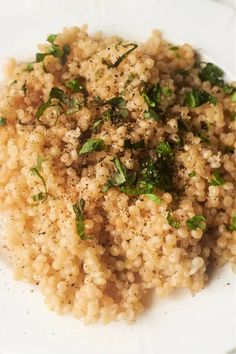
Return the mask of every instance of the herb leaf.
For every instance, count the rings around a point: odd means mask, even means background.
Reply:
[[[33,65],[33,63],[29,62],[29,64],[28,62],[24,71],[30,72],[34,70]]]
[[[221,176],[219,172],[215,171],[212,175],[210,184],[213,186],[220,186],[224,185],[225,181],[224,180]]]
[[[198,132],[197,131],[196,136],[200,138],[203,143],[209,144],[210,142],[209,138],[204,134],[200,132]]]
[[[157,147],[156,149],[158,156],[163,158],[164,159],[172,159],[173,157],[173,153],[171,148],[168,142],[162,141],[161,141]]]
[[[214,87],[214,85],[223,86],[224,82],[222,78],[224,74],[223,70],[221,69],[217,66],[212,63],[207,63],[207,64],[203,66],[201,72],[199,76],[200,77],[202,81],[209,81]]]
[[[111,187],[116,186],[120,186],[126,182],[127,180],[127,175],[125,166],[122,165],[121,161],[117,158],[115,158],[114,161],[115,167],[117,172],[114,174],[112,178],[108,180],[103,189],[104,193],[105,192]]]
[[[131,46],[131,48],[117,59],[114,63],[107,62],[106,60],[103,60],[103,63],[107,65],[109,69],[110,68],[114,68],[118,67],[121,62],[134,50],[138,47],[138,45],[134,43],[130,43],[130,44],[124,46],[126,47]]]
[[[140,149],[144,149],[145,147],[145,143],[143,139],[137,142],[133,143],[132,143],[130,139],[125,139],[124,142],[124,148],[131,149],[135,149],[133,150]]]
[[[201,228],[199,229],[204,230],[206,226],[205,221],[206,223],[206,220],[204,216],[202,215],[197,215],[191,218],[186,221],[186,224],[189,229],[194,230],[198,228]]]
[[[84,86],[80,83],[78,79],[73,79],[71,80],[67,82],[66,82],[65,86],[71,90],[73,92],[71,93],[76,93],[80,92],[85,93],[85,90],[87,94],[87,92]]]
[[[48,195],[47,188],[45,180],[41,174],[42,164],[42,159],[38,155],[36,165],[30,169],[32,175],[35,175],[39,177],[43,184],[45,190],[44,194],[43,192],[40,192],[32,197],[34,201],[44,201],[47,199]]]
[[[104,147],[104,140],[102,139],[92,139],[88,140],[84,143],[79,152],[80,155],[88,153],[94,151],[99,151],[103,149]]]
[[[6,118],[0,117],[0,126],[5,126],[6,124]]]
[[[58,35],[59,34],[50,34],[47,39],[47,41],[53,44],[54,44],[54,42],[56,38]]]
[[[81,240],[84,240],[88,238],[85,235],[85,230],[84,215],[84,211],[85,203],[84,199],[80,199],[78,202],[73,205],[73,209],[75,214],[76,220],[76,229],[77,233],[80,237]]]
[[[144,118],[147,119],[152,119],[158,121],[160,121],[160,116],[154,109],[150,108],[149,107],[148,111],[145,111],[144,114]]]
[[[174,218],[171,212],[168,212],[167,219],[168,222],[170,226],[174,227],[174,228],[178,229],[180,225],[180,222]]]
[[[229,230],[232,231],[236,231],[236,213],[235,213],[232,218],[231,224],[229,226]]]
[[[35,117],[36,115],[36,119],[42,124],[45,125],[40,119],[40,117],[44,114],[45,110],[51,106],[51,100],[50,100],[46,102],[41,104],[38,108]]]
[[[207,92],[203,90],[201,91],[197,89],[192,89],[192,91],[188,92],[186,92],[184,103],[185,104],[190,108],[195,108],[200,106],[203,104],[208,102],[214,104],[214,105],[217,103],[217,99],[213,96],[211,95]]]
[[[194,170],[188,174],[189,177],[193,177],[196,176],[196,171]]]
[[[161,203],[161,198],[154,194],[150,193],[146,193],[145,195],[146,195],[148,199],[149,199],[158,205]]]

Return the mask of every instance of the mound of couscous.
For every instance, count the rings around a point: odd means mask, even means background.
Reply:
[[[236,263],[236,222],[235,175],[236,84],[225,84],[222,70],[214,64],[201,62],[190,45],[174,46],[162,39],[160,31],[154,31],[151,38],[144,44],[138,44],[115,37],[105,37],[100,34],[88,35],[86,27],[66,29],[59,35],[50,35],[33,62],[21,63],[11,60],[7,66],[8,82],[0,91],[0,210],[9,216],[1,252],[6,254],[15,271],[15,277],[38,285],[49,308],[63,314],[69,312],[88,323],[99,320],[105,323],[117,319],[134,320],[144,309],[143,303],[147,292],[154,288],[158,296],[166,296],[177,288],[188,288],[194,294],[207,284],[207,266],[212,262],[222,265],[227,262]]]

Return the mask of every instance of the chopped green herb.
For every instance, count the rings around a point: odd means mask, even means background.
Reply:
[[[22,92],[23,90],[24,95],[26,95],[27,88],[26,83],[26,81],[21,88]]]
[[[111,107],[110,109],[106,110],[103,114],[103,119],[106,120],[111,120],[113,124],[117,124],[117,125],[123,122],[123,120],[127,118],[129,114],[129,113],[126,107],[126,102],[123,97],[119,96],[115,97],[112,98],[112,99],[105,101],[100,101],[99,105],[110,105]]]
[[[169,49],[173,51],[176,51],[180,48],[177,46],[173,46],[169,48]]]
[[[137,184],[134,186],[121,186],[120,191],[130,196],[136,196],[144,194],[153,194],[154,190],[154,188],[152,184],[144,182],[145,181],[137,181]]]
[[[93,151],[101,151],[104,147],[104,140],[102,139],[90,139],[85,142],[79,152],[80,155],[92,152]]]
[[[161,88],[160,84],[155,84],[157,85],[149,86],[145,86],[142,91],[142,95],[145,101],[149,107],[155,107],[160,103],[161,99]]]
[[[51,43],[51,46],[46,53],[36,53],[36,62],[42,62],[46,56],[51,55],[55,57],[60,58],[63,65],[65,64],[67,56],[70,52],[70,48],[68,45],[64,45],[62,49],[59,45],[55,44],[54,43],[56,36],[57,35],[50,35],[47,39],[47,41]]]
[[[199,76],[200,77],[202,81],[209,81],[213,86],[216,85],[221,87],[224,83],[223,79],[222,78],[224,74],[223,70],[221,69],[217,66],[211,63],[209,63],[205,64],[203,63],[201,72]]]
[[[206,223],[206,220],[204,216],[202,215],[197,215],[191,218],[186,221],[186,224],[189,229],[194,230],[198,228],[201,228],[199,229],[204,230],[206,226],[205,221]]]
[[[51,100],[50,100],[46,102],[41,104],[38,108],[35,116],[38,121],[43,125],[45,125],[40,118],[44,113],[46,109],[50,107],[51,105]]]
[[[236,102],[236,93],[235,91],[231,97],[231,101],[233,102]]]
[[[168,222],[170,226],[171,226],[177,229],[180,227],[180,222],[173,217],[171,212],[168,212],[167,219]]]
[[[37,194],[32,196],[33,201],[37,203],[45,199],[46,199],[46,194],[42,192],[40,192]]]
[[[236,213],[235,213],[232,218],[231,223],[229,226],[229,230],[232,231],[236,231]]]
[[[58,35],[59,34],[50,34],[47,39],[47,41],[53,44],[54,44],[54,42],[56,38]]]
[[[86,240],[87,238],[85,234],[85,228],[84,215],[84,211],[85,203],[84,199],[80,199],[78,202],[73,205],[73,210],[75,214],[76,220],[76,230],[81,240]]]
[[[125,166],[122,165],[121,161],[117,158],[114,159],[114,164],[117,172],[114,174],[112,178],[108,180],[103,189],[104,193],[105,192],[110,188],[114,186],[120,186],[126,182],[127,180],[127,174]]]
[[[171,148],[168,142],[162,141],[161,141],[158,146],[157,145],[156,151],[159,157],[162,157],[164,159],[172,159],[173,157],[173,153]]]
[[[231,112],[230,116],[229,117],[230,121],[236,121],[236,112]]]
[[[56,87],[52,87],[52,88],[49,95],[50,99],[56,98],[57,99],[63,103],[67,105],[68,105],[68,98],[64,91]]]
[[[131,73],[130,73],[127,80],[125,81],[124,85],[124,89],[126,89],[129,85],[137,76],[137,74]]]
[[[36,165],[30,169],[32,175],[35,175],[39,177],[43,184],[45,191],[46,192],[40,192],[32,197],[34,201],[44,201],[47,199],[48,195],[47,188],[45,180],[41,174],[42,166],[42,159],[38,155]]]
[[[147,198],[154,202],[158,205],[161,203],[161,198],[157,196],[154,194],[146,193],[145,196],[146,194]]]
[[[196,136],[200,138],[203,143],[209,144],[210,142],[210,141],[206,135],[200,132],[196,133]]]
[[[188,174],[189,177],[193,177],[196,176],[196,171],[193,170],[193,171]]]
[[[72,91],[72,93],[76,93],[81,92],[86,95],[87,95],[87,92],[84,86],[80,83],[78,79],[74,79],[69,81],[64,85]]]
[[[26,71],[30,72],[34,70],[33,65],[33,63],[27,63],[25,70]]]
[[[145,147],[145,143],[143,139],[137,142],[133,143],[132,143],[130,139],[125,139],[124,142],[124,147],[130,149],[144,149]]]
[[[177,69],[175,72],[175,73],[184,76],[182,77],[186,77],[188,74],[189,76],[190,70],[181,69]]]
[[[208,102],[214,104],[214,106],[217,102],[217,100],[216,98],[205,91],[203,90],[201,91],[197,89],[192,89],[192,91],[188,92],[186,92],[184,103],[185,104],[190,108],[195,108],[200,106],[203,104]]]
[[[224,180],[221,176],[219,172],[216,171],[212,174],[211,178],[211,182],[209,183],[213,186],[220,186],[224,185],[225,181]]]
[[[149,108],[149,110],[144,112],[144,118],[147,119],[152,119],[158,121],[160,121],[160,115],[155,111],[153,110],[155,109]]]
[[[0,117],[0,126],[5,126],[6,124],[6,118]]]
[[[130,44],[123,46],[125,47],[132,46],[129,50],[119,57],[114,63],[108,62],[105,60],[103,60],[103,63],[107,65],[110,68],[114,68],[118,67],[121,62],[134,50],[138,47],[138,45],[134,43],[130,43]]]
[[[97,132],[102,124],[103,124],[103,119],[98,119],[100,120],[97,120],[93,123],[92,128],[92,132]]]
[[[234,87],[227,84],[226,83],[223,87],[223,92],[228,95],[231,95],[236,89]]]
[[[225,146],[224,151],[225,154],[231,153],[229,154],[234,153],[234,147],[232,146]]]
[[[161,88],[162,94],[167,97],[172,95],[172,89],[171,89],[167,86],[165,86]]]

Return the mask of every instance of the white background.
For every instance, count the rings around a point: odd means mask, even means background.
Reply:
[[[158,300],[154,296],[150,298],[150,304],[146,312],[132,326],[125,323],[115,323],[104,326],[98,324],[87,327],[70,316],[62,317],[48,311],[38,290],[29,285],[13,281],[11,273],[0,255],[0,354],[14,353],[31,354],[41,353],[60,354],[165,354],[194,354],[222,354],[232,351],[236,344],[236,290],[235,277],[228,266],[222,271],[217,270],[211,275],[209,285],[200,293],[193,297],[186,291],[177,291],[166,300]],[[134,40],[146,40],[152,28],[160,28],[166,37],[176,43],[190,42],[203,55],[224,68],[229,77],[236,79],[235,36],[235,13],[233,9],[234,0],[226,0],[227,6],[208,0],[67,0],[0,0],[0,64],[4,63],[8,57],[14,56],[27,60],[34,58],[37,43],[43,42],[48,33],[55,33],[65,26],[88,24],[91,31],[103,29],[106,34],[119,34]]]

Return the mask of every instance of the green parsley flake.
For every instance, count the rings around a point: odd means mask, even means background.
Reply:
[[[5,126],[6,124],[6,118],[0,117],[0,126]]]
[[[154,194],[150,193],[146,193],[145,195],[146,195],[148,199],[149,199],[158,205],[161,203],[161,198]]]
[[[81,240],[86,240],[87,238],[85,234],[85,228],[84,215],[84,211],[85,203],[84,199],[80,199],[78,202],[73,205],[73,210],[75,214],[76,220],[76,230]]]
[[[180,227],[180,222],[174,218],[171,212],[168,212],[167,219],[168,222],[170,226],[171,226],[177,229]]]
[[[47,187],[46,184],[45,180],[41,174],[42,166],[42,161],[43,161],[41,157],[39,156],[38,155],[36,165],[30,169],[32,175],[35,175],[39,177],[43,184],[45,191],[46,192],[40,192],[37,194],[32,196],[33,201],[35,202],[44,201],[47,199],[48,195]]]
[[[110,68],[114,68],[118,67],[123,60],[133,51],[138,47],[138,45],[134,43],[130,43],[126,45],[123,45],[123,47],[127,47],[131,46],[131,48],[117,59],[114,63],[108,62],[105,60],[103,60],[103,63],[107,65],[109,69]]]
[[[90,139],[85,142],[79,151],[79,153],[80,155],[88,153],[95,151],[99,151],[103,150],[105,145],[104,144],[104,140],[102,139]]]
[[[199,229],[204,230],[206,226],[205,221],[206,223],[206,220],[204,216],[202,215],[197,215],[191,218],[186,221],[186,224],[189,229],[194,230],[198,228],[201,228]]]
[[[199,75],[202,81],[209,81],[213,86],[216,85],[222,87],[224,83],[223,78],[222,80],[224,73],[222,69],[221,69],[217,66],[211,63],[202,63],[202,69],[200,75]]]
[[[236,231],[236,213],[235,213],[232,218],[231,223],[229,226],[229,230],[232,231]]]
[[[193,170],[193,171],[188,174],[189,177],[193,177],[196,176],[196,171]]]
[[[225,181],[224,180],[221,176],[219,172],[215,171],[212,175],[210,184],[213,186],[220,186],[224,185]]]
[[[192,89],[192,91],[186,92],[184,103],[185,104],[190,108],[195,108],[200,106],[208,102],[213,104],[216,105],[217,101],[217,99],[213,96],[211,95],[207,92],[203,90],[201,91],[197,89]]]

